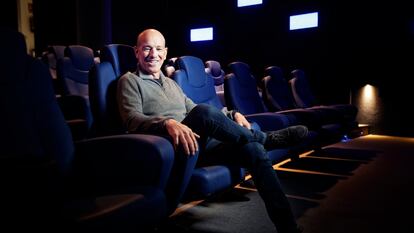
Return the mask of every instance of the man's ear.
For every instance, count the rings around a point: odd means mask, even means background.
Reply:
[[[165,52],[164,59],[168,58],[167,57],[168,51],[168,47],[165,48]]]
[[[136,46],[134,46],[135,57],[138,59],[138,47]]]

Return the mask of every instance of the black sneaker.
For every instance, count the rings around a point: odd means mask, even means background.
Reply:
[[[290,147],[295,145],[299,143],[305,138],[307,137],[308,133],[308,129],[306,126],[300,125],[296,125],[298,126],[292,126],[279,130],[266,132],[267,136],[264,146],[267,150],[272,149]]]

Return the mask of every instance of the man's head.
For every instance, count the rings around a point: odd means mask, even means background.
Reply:
[[[147,74],[153,75],[155,79],[160,77],[161,69],[162,65],[166,58],[167,54],[167,49],[165,46],[165,39],[163,35],[158,31],[154,29],[146,29],[138,35],[137,40],[137,44],[135,50],[136,57],[141,71]]]

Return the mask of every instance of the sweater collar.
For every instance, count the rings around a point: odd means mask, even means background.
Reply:
[[[155,80],[152,75],[146,74],[143,72],[138,68],[137,69],[135,73],[140,77],[143,79],[148,79]],[[165,79],[165,75],[161,72],[160,73],[160,78],[161,82]]]

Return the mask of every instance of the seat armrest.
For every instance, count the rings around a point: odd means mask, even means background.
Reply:
[[[92,125],[92,114],[90,110],[88,97],[84,96],[72,95],[67,95],[63,96],[56,97],[60,108],[63,113],[65,119],[69,125],[72,132],[73,139],[78,140],[86,138],[89,131]]]
[[[308,109],[304,109],[296,108],[298,109],[293,109],[278,111],[277,113],[289,116],[294,117],[297,119],[297,124],[305,125],[310,129],[318,130],[321,128],[322,124],[321,119],[324,117],[321,114],[316,111],[313,111]]]
[[[139,185],[149,185],[165,189],[174,161],[174,151],[171,143],[164,138],[158,136],[139,134],[127,134],[125,135],[107,136],[80,141],[75,144],[76,148],[74,173],[80,182],[85,182],[86,188],[90,184],[96,185],[95,190],[102,191],[107,191],[106,187],[130,188]]]
[[[263,131],[270,131],[282,129],[292,125],[296,125],[296,120],[294,117],[276,113],[258,113],[256,114],[251,114],[245,115],[245,116],[248,121],[252,121],[257,123]]]
[[[88,119],[88,121],[91,116],[91,114],[89,108],[89,102],[88,97],[75,95],[67,95],[63,96],[58,96],[57,99],[59,105],[65,117],[65,119]]]

